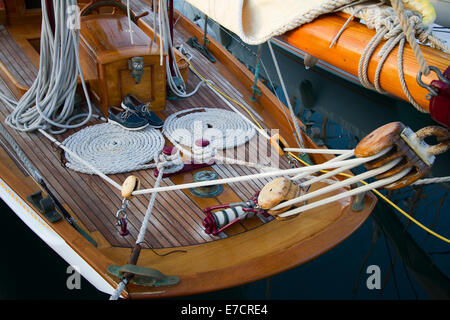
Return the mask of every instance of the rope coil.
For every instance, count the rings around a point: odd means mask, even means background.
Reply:
[[[171,114],[166,120],[163,129],[164,134],[174,145],[179,144],[193,148],[197,140],[205,139],[209,141],[212,149],[227,149],[237,147],[244,144],[255,136],[255,129],[245,121],[239,115],[234,112],[222,109],[210,108],[193,108]]]
[[[143,130],[137,131],[130,131],[109,123],[105,123],[87,127],[68,137],[62,144],[105,174],[112,174],[152,168],[156,165],[150,163],[162,150],[164,146],[164,138],[158,130],[148,127]],[[92,170],[81,163],[69,153],[65,153],[67,161],[66,166],[73,170],[84,173],[93,174]]]

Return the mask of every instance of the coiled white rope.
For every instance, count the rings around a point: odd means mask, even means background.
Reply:
[[[17,103],[0,93],[0,97],[13,111],[6,119],[6,123],[14,129],[22,131],[33,131],[39,129],[47,130],[52,133],[61,133],[67,129],[81,127],[90,120],[92,113],[92,108],[84,81],[78,56],[79,30],[69,28],[67,24],[69,20],[69,8],[78,4],[76,0],[61,1],[53,0],[55,28],[54,35],[52,30],[47,12],[46,0],[42,0],[42,23],[40,57],[40,65],[37,77],[31,87]],[[73,116],[75,95],[78,77],[79,75],[88,104],[88,113]],[[86,118],[80,123],[71,125],[70,122],[83,117]]]
[[[205,139],[209,141],[212,148],[217,149],[227,149],[236,147],[244,144],[255,136],[255,129],[241,118],[242,117],[234,112],[222,109],[214,108],[192,108],[187,110],[183,110],[172,114],[166,119],[163,128],[163,133],[174,145],[179,144],[190,147],[194,147],[196,141],[200,139]]]
[[[155,159],[161,152],[164,146],[165,141],[160,131],[148,127],[142,130],[136,131],[130,131],[109,123],[105,123],[87,127],[68,137],[63,143],[72,153],[65,152],[67,161],[66,166],[71,169],[80,172],[91,174],[96,173],[90,168],[85,166],[72,156],[74,153],[87,161],[93,166],[105,174],[111,174],[127,172],[151,168],[155,168],[155,164],[147,164]]]

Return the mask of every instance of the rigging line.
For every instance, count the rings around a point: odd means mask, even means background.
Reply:
[[[355,283],[355,285],[352,291],[353,295],[353,299],[355,299],[357,294],[359,290],[359,284],[361,277],[362,271],[368,260],[370,256],[377,241],[377,239],[376,234],[377,230],[372,220],[372,222],[373,230],[370,245],[368,251],[364,257],[360,265],[360,267],[357,275],[357,279]]]
[[[128,0],[127,1],[127,17],[129,29],[128,31],[130,35],[130,39],[131,45],[134,45],[134,40],[132,26],[130,5],[130,1]]]
[[[410,286],[412,290],[416,300],[418,300],[418,295],[414,286],[410,277],[410,273],[406,267],[405,263],[403,262],[402,261],[402,265],[406,276]]]
[[[277,60],[270,41],[267,41],[268,45],[272,58],[273,62],[275,66],[278,77],[286,99],[289,110],[291,114],[291,119],[294,125],[295,131],[296,132],[299,146],[300,147],[304,148],[305,146],[302,135],[301,136],[301,131],[299,127],[298,120],[296,116],[290,101],[281,72],[279,68],[278,62]]]
[[[384,292],[384,289],[389,279],[390,274],[392,271],[392,273],[394,284],[396,291],[398,300],[400,300],[400,295],[399,291],[396,277],[395,272],[395,265],[397,258],[397,256],[394,257],[394,261],[393,262],[392,257],[389,245],[387,239],[386,234],[384,237],[385,243],[387,250],[390,263],[390,266],[388,274],[387,274],[385,279],[380,290],[380,299]]]
[[[154,205],[156,200],[157,192],[156,192],[151,195],[148,207],[136,240],[135,245],[130,257],[130,263],[136,265],[137,260],[138,260],[141,248],[140,243],[145,243],[145,236],[152,213]],[[127,273],[117,287],[111,296],[109,300],[117,300],[120,296],[134,274]],[[154,187],[159,187],[163,177],[165,167],[163,163],[160,163],[158,166],[159,171],[158,176],[155,182]]]
[[[412,221],[414,223],[420,228],[424,230],[439,239],[447,243],[450,243],[450,239],[446,238],[443,236],[435,232],[418,221],[411,216],[376,189],[372,189],[371,191],[373,192],[379,197],[391,206],[408,219]],[[294,154],[290,152],[291,156],[292,156],[302,163],[307,166],[311,166],[310,165]],[[339,173],[339,175],[349,178],[353,177],[354,176],[349,174],[343,173]],[[366,185],[369,184],[365,181],[361,180],[360,182]],[[324,170],[322,170],[319,172],[328,173],[328,171]]]
[[[419,227],[429,233],[441,240],[447,243],[450,243],[450,240],[438,234],[421,223],[412,217],[402,209],[398,206],[376,189],[370,190],[375,193],[379,197],[403,215],[414,223]],[[293,153],[288,151],[289,156],[290,155],[301,163],[306,166],[310,166],[311,165]],[[259,123],[245,107],[241,103],[235,102],[239,105],[250,115],[253,121],[261,128],[263,127]],[[354,176],[349,174],[343,173],[339,173],[339,175],[344,177],[351,178]],[[196,74],[200,77],[201,76],[195,69],[189,61],[190,65]],[[324,170],[320,170],[319,172],[328,173],[329,171]],[[367,185],[368,183],[365,181],[359,181],[362,183]]]
[[[232,177],[199,182],[186,183],[182,184],[166,186],[162,187],[145,189],[134,191],[131,195],[137,195],[158,192],[200,187],[231,183],[275,176],[290,175],[296,174],[302,172],[315,172],[322,169],[336,168],[343,165],[347,165],[351,163],[358,163],[362,164],[367,162],[374,158],[367,157],[369,158],[358,158],[350,160],[330,162],[312,166],[298,168],[284,169],[277,170],[248,175]]]
[[[447,190],[442,197],[439,204],[437,210],[434,220],[431,226],[432,227],[434,227],[436,224],[438,219],[439,219],[441,211],[441,209],[445,202],[446,198],[447,197],[449,192]],[[423,239],[422,244],[423,245],[428,238],[429,234],[426,234],[426,237]]]

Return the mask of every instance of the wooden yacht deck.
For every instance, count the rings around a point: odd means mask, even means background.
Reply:
[[[355,231],[367,219],[377,202],[373,194],[367,192],[362,210],[357,212],[352,211],[350,197],[307,211],[287,222],[262,220],[254,217],[236,224],[218,237],[206,235],[202,228],[203,208],[215,205],[247,200],[263,187],[270,178],[226,185],[223,193],[214,198],[199,198],[192,195],[189,190],[159,193],[139,257],[138,265],[157,269],[166,274],[179,276],[181,282],[176,286],[152,288],[129,284],[123,297],[137,298],[169,297],[222,289],[258,280],[282,272],[314,258],[337,245]],[[59,235],[67,246],[86,262],[89,267],[87,272],[99,276],[115,289],[121,280],[107,273],[108,266],[127,264],[148,204],[149,196],[139,196],[133,199],[128,214],[130,236],[120,237],[115,215],[121,204],[121,195],[99,177],[72,171],[62,165],[60,151],[39,133],[22,133],[5,127],[47,182],[50,189],[82,227],[98,243],[96,248],[64,220],[52,224],[36,211],[27,209],[26,217]],[[174,39],[175,45],[183,45],[193,57],[191,61],[200,74],[213,81],[220,90],[247,107],[265,128],[278,129],[289,145],[294,146],[291,120],[285,118],[285,109],[274,95],[260,82],[261,95],[256,102],[250,100],[254,76],[214,39],[210,39],[209,48],[218,60],[214,64],[184,43],[191,36],[202,37],[202,31],[190,21],[181,16],[176,18]],[[11,89],[10,95],[20,96],[33,81],[37,73],[38,61],[36,32],[39,20],[19,21],[0,30],[0,76],[0,90],[6,92]],[[25,198],[39,189],[0,135],[0,169],[1,187],[24,209],[31,205]],[[180,100],[169,100],[165,110],[159,114],[164,118],[175,112],[195,107],[228,108],[225,103],[204,85],[193,97]],[[204,170],[214,170],[222,178],[251,174],[257,171],[248,167],[216,164]],[[130,173],[139,177],[143,188],[151,188],[156,181],[152,169],[109,176],[120,185]],[[192,182],[195,171],[163,179],[161,186]],[[149,9],[147,1],[131,0],[131,6],[137,15]],[[152,14],[140,19],[139,26],[146,32],[150,32]],[[196,86],[199,79],[190,71],[188,85],[188,92]],[[311,155],[313,162],[318,163],[331,159],[332,155]],[[0,102],[0,121],[4,121],[10,110]],[[239,148],[247,154],[254,153],[256,148],[247,143]],[[306,148],[318,148],[307,136],[303,135]],[[291,167],[285,156],[278,160],[281,168]],[[259,153],[258,163],[267,163],[269,158]],[[55,137],[60,141],[72,134],[73,130]],[[309,192],[316,190],[326,184],[316,183],[311,186]],[[178,247],[178,253],[167,255],[174,249],[161,249]],[[345,191],[341,189],[331,193],[335,194]],[[100,122],[93,119],[90,125]],[[31,28],[27,23],[35,23]],[[316,198],[323,199],[327,194]]]
[[[122,247],[132,247],[135,241],[148,204],[149,197],[139,196],[132,200],[127,216],[130,235],[123,237],[119,235],[115,214],[121,205],[120,193],[97,176],[79,173],[64,167],[60,161],[60,152],[45,137],[38,133],[20,133],[8,127],[6,128],[44,178],[56,196],[69,210],[93,237],[105,246]],[[226,186],[222,194],[214,198],[205,199],[192,196],[188,190],[159,193],[145,239],[147,247],[164,248],[193,245],[215,240],[220,238],[208,235],[203,231],[202,222],[204,215],[202,211],[205,207],[220,204],[247,200],[263,187],[268,180],[263,179],[248,182],[236,183]],[[188,34],[177,28],[174,41],[176,45],[181,44],[193,55],[192,62],[203,76],[214,81],[216,85],[228,95],[244,104],[251,110],[251,106],[243,99],[243,95],[251,95],[244,87],[236,88],[240,83],[234,79],[233,85],[229,80],[233,76],[225,77],[226,69],[220,62],[213,64],[199,53],[185,44]],[[30,86],[37,74],[36,67],[5,28],[0,28],[0,61],[23,86]],[[208,88],[204,86],[193,96],[186,99],[168,101],[166,109],[160,114],[164,118],[177,111],[197,107],[229,108]],[[217,172],[221,178],[251,174],[258,172],[254,169],[236,165],[214,165],[208,169]],[[143,189],[154,185],[155,179],[152,169],[110,176],[116,181],[121,184],[130,173],[140,177]],[[264,223],[257,218],[253,218],[234,226],[223,237],[234,235],[259,226]],[[161,186],[192,182],[195,171],[162,180]],[[199,79],[191,71],[188,82],[189,92],[198,83]],[[11,112],[0,102],[0,121],[4,122],[5,118]],[[144,7],[142,1],[132,1],[133,8],[138,14]],[[60,142],[75,131],[71,130],[57,137]],[[287,160],[280,159],[280,168],[289,168]],[[1,92],[7,92],[7,84],[0,80]],[[246,148],[247,154],[257,150],[249,150],[248,144],[240,148]],[[143,18],[151,26],[150,15]],[[257,120],[264,124],[262,117]],[[268,162],[263,157],[260,162]],[[89,125],[98,122],[94,120]]]

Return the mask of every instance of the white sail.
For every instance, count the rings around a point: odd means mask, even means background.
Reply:
[[[192,5],[226,28],[238,35],[244,42],[254,45],[263,43],[274,36],[280,35],[301,25],[312,21],[320,15],[333,11],[335,9],[355,1],[356,0],[250,0],[186,0]]]

